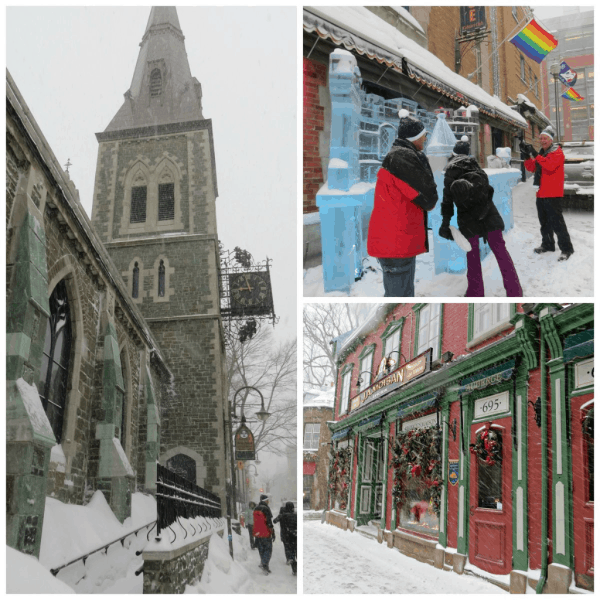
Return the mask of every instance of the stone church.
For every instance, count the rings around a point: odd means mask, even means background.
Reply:
[[[130,89],[125,92],[123,104],[103,132],[96,134],[99,146],[91,222],[82,208],[77,189],[58,162],[9,73],[7,77],[7,247],[7,543],[25,553],[39,554],[46,495],[68,503],[84,504],[94,491],[100,489],[121,522],[130,515],[132,491],[155,491],[157,461],[220,497],[224,508],[226,491],[225,422],[227,391],[224,333],[220,312],[219,255],[216,220],[217,186],[211,120],[203,118],[201,84],[192,76],[175,7],[153,7],[144,34]]]

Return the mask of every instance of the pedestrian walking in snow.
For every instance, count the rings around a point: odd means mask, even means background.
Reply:
[[[428,252],[427,213],[435,207],[438,197],[432,169],[423,151],[427,133],[423,124],[403,108],[399,113],[400,119],[397,137],[378,171],[373,208],[369,225],[367,250],[370,255],[377,258],[382,268],[385,297],[413,297],[416,260],[416,255]]]
[[[294,506],[293,502],[287,502],[285,506],[280,513],[274,520],[274,523],[280,522],[280,536],[284,547],[287,564],[291,564],[293,575],[296,575],[297,567],[296,555],[297,545],[297,515],[294,510]]]
[[[250,539],[250,545],[251,549],[256,549],[255,540],[254,541],[253,531],[254,519],[253,514],[256,507],[256,502],[250,502],[248,508],[244,511],[245,525],[248,530]]]
[[[275,539],[275,534],[271,511],[269,507],[269,497],[264,494],[260,496],[260,501],[254,510],[253,516],[254,520],[253,533],[256,545],[260,554],[261,562],[259,566],[266,574],[270,573],[269,564],[272,553],[273,542]]]
[[[484,297],[484,287],[480,257],[479,242],[480,237],[488,243],[499,265],[507,297],[522,297],[522,290],[514,264],[503,239],[504,222],[493,202],[494,189],[490,184],[486,173],[478,164],[475,158],[469,155],[470,149],[467,136],[463,136],[456,144],[453,150],[453,155],[445,169],[443,200],[441,206],[442,222],[439,232],[440,236],[449,240],[454,240],[450,227],[450,221],[454,214],[454,204],[457,209],[457,219],[459,231],[469,242],[471,250],[467,251],[467,297]]]
[[[527,170],[534,173],[534,186],[539,186],[536,196],[536,205],[541,228],[542,242],[540,246],[534,249],[535,253],[555,252],[555,246],[554,233],[561,251],[558,261],[568,260],[574,251],[562,212],[562,202],[564,194],[564,156],[561,146],[554,142],[554,131],[549,126],[540,133],[540,142],[541,148],[539,152],[534,149],[532,145],[521,142],[520,149],[529,156],[524,165]]]

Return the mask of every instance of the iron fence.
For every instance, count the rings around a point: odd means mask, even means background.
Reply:
[[[179,518],[192,518],[200,516],[211,518],[221,518],[221,502],[219,496],[205,490],[163,466],[158,463],[157,468],[157,525],[158,533],[172,524]]]

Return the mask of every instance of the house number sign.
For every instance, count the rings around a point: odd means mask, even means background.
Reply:
[[[487,418],[494,415],[509,412],[509,393],[508,391],[476,400],[474,404],[474,419]]]

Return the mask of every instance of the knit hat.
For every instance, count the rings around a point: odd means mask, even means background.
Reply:
[[[457,141],[453,149],[453,155],[469,155],[470,151],[469,139],[467,135],[463,135],[459,141]]]
[[[269,499],[269,496],[265,494],[262,494],[260,497],[260,502],[261,502],[265,501]]]
[[[545,135],[549,137],[553,140],[555,134],[551,126],[547,126],[540,134],[541,135]]]
[[[408,110],[402,109],[398,112],[400,119],[398,130],[398,138],[407,140],[408,141],[414,141],[426,134],[425,126],[416,118],[411,116]]]

